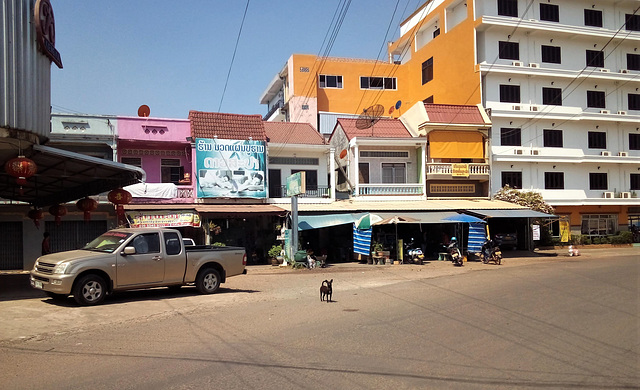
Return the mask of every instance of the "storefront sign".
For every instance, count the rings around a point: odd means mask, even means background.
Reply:
[[[55,21],[52,7],[49,0],[37,0],[34,9],[34,15],[37,39],[40,46],[40,50],[53,62],[60,68],[63,68],[60,54],[55,47]]]
[[[291,175],[287,177],[286,184],[286,196],[293,196],[303,194],[306,192],[306,174],[304,171],[300,171]]]
[[[138,227],[201,227],[200,215],[196,212],[188,211],[177,212],[163,211],[158,212],[154,211],[131,211],[126,213],[127,219],[131,227],[137,228]]]
[[[464,177],[468,178],[469,176],[469,164],[459,163],[455,163],[453,164],[452,165],[452,176],[455,177]]]
[[[244,140],[210,139],[198,138],[195,143],[196,147],[197,193],[198,198],[214,198],[218,197],[231,198],[266,198],[266,147],[264,141]]]
[[[536,224],[532,225],[532,232],[533,240],[535,241],[539,241],[541,238],[541,234],[540,225]]]

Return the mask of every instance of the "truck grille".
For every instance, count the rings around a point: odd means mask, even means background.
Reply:
[[[43,277],[41,277],[36,275],[32,275],[32,279],[41,280],[39,281],[47,282],[48,284],[49,280],[50,279]]]
[[[38,262],[36,266],[36,271],[45,274],[53,274],[53,270],[55,266],[55,264],[40,262]]]

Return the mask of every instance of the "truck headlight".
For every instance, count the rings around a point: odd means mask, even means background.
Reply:
[[[64,262],[66,263],[62,263],[55,266],[53,270],[53,274],[64,274],[69,264],[68,262]]]

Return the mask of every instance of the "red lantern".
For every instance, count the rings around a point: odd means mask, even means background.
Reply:
[[[108,200],[113,203],[117,205],[121,205],[130,203],[132,199],[132,194],[127,191],[121,188],[110,191],[108,194]]]
[[[86,222],[90,221],[90,212],[95,210],[98,206],[98,202],[95,200],[88,197],[79,200],[76,204],[76,205],[79,210],[84,212],[84,221]]]
[[[27,185],[27,178],[33,176],[37,171],[37,167],[36,163],[32,160],[21,155],[17,157],[6,162],[5,167],[5,171],[10,175],[16,178],[16,182],[20,187],[20,193],[22,196],[22,186]]]
[[[33,220],[35,225],[38,230],[40,225],[40,220],[44,218],[44,214],[42,210],[40,209],[33,209],[28,212],[28,217]]]
[[[65,206],[57,204],[58,205],[54,205],[49,208],[49,213],[55,217],[55,221],[57,225],[60,225],[61,221],[61,217],[67,214],[67,210]]]
[[[125,221],[125,213],[123,205],[130,203],[132,199],[132,195],[127,191],[121,188],[110,191],[108,194],[108,200],[116,205],[116,209],[117,219],[118,225],[123,225]]]

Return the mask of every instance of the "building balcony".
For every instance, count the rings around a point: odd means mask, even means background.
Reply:
[[[490,175],[490,164],[469,163],[471,164],[463,163],[429,163],[427,166],[427,177],[430,179],[440,178],[441,179],[454,177],[458,177],[483,176],[488,179]]]
[[[328,186],[314,186],[306,185],[306,192],[297,196],[300,198],[330,198],[330,190]],[[270,190],[269,197],[272,198],[286,198],[286,185],[281,186],[270,187],[269,192]]]
[[[357,185],[358,191],[357,196],[408,196],[420,196],[424,194],[424,184],[420,183],[382,183],[378,184],[362,183]]]

